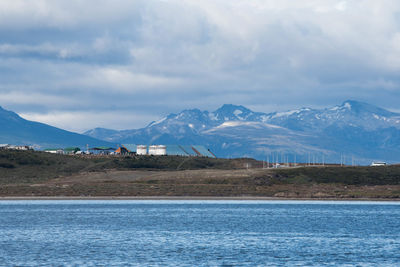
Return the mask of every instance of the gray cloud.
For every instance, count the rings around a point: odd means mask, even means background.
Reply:
[[[0,105],[18,112],[30,119],[35,119],[69,129],[81,131],[94,127],[135,128],[144,126],[152,119],[187,108],[215,109],[223,103],[241,104],[265,112],[306,106],[317,107],[337,104],[348,98],[362,100],[391,109],[397,109],[400,96],[400,2],[389,0],[378,1],[370,0],[304,0],[300,1],[244,0],[231,1],[215,0],[176,0],[164,1],[148,0],[88,1],[12,0],[0,2]]]

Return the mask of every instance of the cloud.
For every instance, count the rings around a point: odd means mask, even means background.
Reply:
[[[188,108],[214,109],[224,103],[242,104],[265,112],[302,106],[318,107],[340,103],[347,98],[358,99],[393,109],[398,105],[400,78],[400,2],[392,0],[303,0],[299,1],[247,0],[226,1],[222,0],[181,0],[159,1],[155,0],[117,1],[98,0],[95,5],[91,1],[6,0],[0,2],[0,72],[0,105],[24,114],[36,114],[28,117],[54,123],[61,127],[82,129],[86,119],[91,118],[100,126],[112,125],[117,128],[133,128],[145,125],[145,119],[159,117]],[[123,114],[139,114],[125,121]],[[72,119],[64,114],[85,114]],[[67,121],[75,122],[80,127],[71,127]],[[105,114],[121,114],[114,118]]]
[[[109,91],[111,87],[115,91],[121,91],[127,93],[137,93],[137,90],[150,89],[148,88],[155,90],[152,92],[157,92],[157,90],[164,90],[174,86],[178,86],[183,82],[179,78],[169,77],[164,77],[160,75],[141,73],[136,73],[123,68],[107,67],[109,68],[99,68],[89,72],[82,82],[85,86],[94,87],[98,90],[102,87]]]
[[[122,129],[129,129],[142,127],[157,118],[156,116],[150,116],[145,114],[135,113],[128,113],[121,111],[101,111],[97,112],[77,111],[70,112],[56,111],[58,112],[44,113],[21,113],[20,116],[29,120],[38,121],[71,131],[82,133],[88,129],[91,129],[100,126],[107,128],[124,130]]]

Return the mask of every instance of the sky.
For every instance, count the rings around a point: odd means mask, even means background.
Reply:
[[[1,0],[0,5],[0,106],[16,112],[25,118],[42,122],[73,131],[81,132],[96,127],[116,129],[131,129],[140,128],[168,114],[191,108],[213,111],[225,103],[243,105],[255,111],[264,112],[282,111],[302,107],[322,108],[339,104],[348,99],[363,101],[394,111],[400,111],[400,0],[279,0],[46,0]]]

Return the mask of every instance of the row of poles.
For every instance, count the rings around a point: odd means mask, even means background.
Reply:
[[[297,154],[291,154],[287,155],[283,153],[277,153],[279,152],[270,154],[266,157],[266,161],[263,161],[263,168],[269,168],[271,167],[276,168],[281,165],[288,167],[293,166],[297,166],[301,164],[308,166],[325,166],[326,162],[325,159],[325,155],[323,154],[319,156],[311,153],[305,156],[300,157],[302,158],[306,157],[307,161],[305,162],[297,163]],[[346,160],[351,159],[351,166],[355,166],[355,161],[354,156],[348,157],[347,158],[345,154],[341,154],[340,161],[340,166],[344,166],[348,163]],[[290,162],[290,155],[293,160],[294,161]]]

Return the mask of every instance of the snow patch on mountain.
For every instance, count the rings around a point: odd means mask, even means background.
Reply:
[[[303,111],[307,111],[310,109],[301,109],[297,110],[292,110],[284,112],[279,112],[271,116],[270,118],[276,118],[280,117],[289,116],[295,114],[297,114]]]
[[[218,119],[215,113],[210,113],[208,114],[210,119],[210,120],[217,121]]]
[[[150,127],[161,123],[167,119],[167,117],[165,117],[161,119],[160,120],[151,122],[147,127]]]
[[[237,116],[243,113],[244,112],[240,110],[236,110],[232,113],[236,114],[234,115]]]
[[[230,127],[248,126],[253,127],[259,128],[264,127],[275,128],[277,129],[282,128],[282,127],[275,125],[263,123],[257,122],[252,122],[234,121],[227,121],[216,127],[218,129]]]
[[[350,111],[352,107],[350,103],[349,102],[345,102],[343,106],[343,107],[349,109]]]

